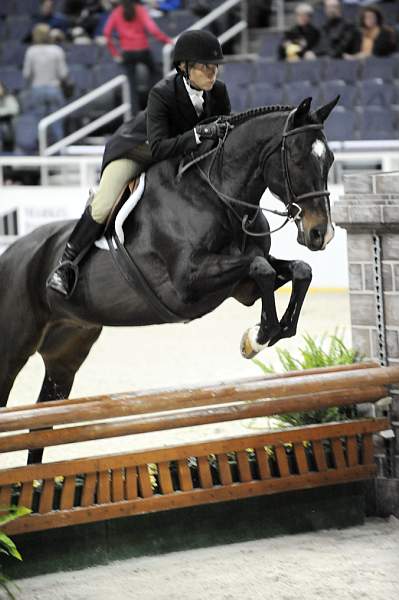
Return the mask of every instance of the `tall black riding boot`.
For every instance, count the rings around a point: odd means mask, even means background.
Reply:
[[[104,229],[104,224],[99,224],[92,218],[91,213],[90,206],[88,206],[75,226],[69,238],[57,268],[52,272],[47,282],[47,286],[68,298],[74,290],[78,277],[78,269],[77,264],[91,246],[102,234]],[[82,257],[78,257],[82,254]]]

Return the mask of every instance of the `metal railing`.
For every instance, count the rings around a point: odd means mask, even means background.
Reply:
[[[121,74],[90,92],[40,120],[38,127],[39,145],[39,153],[43,156],[51,156],[58,152],[70,144],[82,138],[98,128],[120,116],[128,117],[130,109],[128,84],[126,76]],[[49,146],[47,144],[47,131],[52,124],[72,114],[117,88],[121,88],[122,92],[122,104],[113,110],[101,116],[77,131]]]
[[[335,157],[333,168],[330,173],[330,183],[341,183],[343,175],[348,172],[369,169],[388,171],[399,170],[399,142],[395,140],[376,140],[374,141],[339,142],[330,142],[329,146],[334,151]],[[43,172],[50,170],[55,171],[60,168],[75,171],[74,185],[86,188],[97,184],[98,174],[101,164],[102,157],[99,153],[97,156],[50,156],[46,157],[34,156],[0,156],[0,186],[4,186],[4,167],[35,169],[40,169],[42,176],[41,185],[55,184],[68,185],[64,180],[61,184],[54,177],[50,180],[49,178],[43,180]],[[7,188],[6,186],[1,193],[5,195]]]
[[[241,5],[241,20],[228,29],[218,37],[220,43],[223,44],[241,33],[241,53],[245,55],[248,51],[248,28],[247,17],[248,7],[247,0],[226,0],[223,4],[214,9],[210,13],[193,24],[186,30],[199,30],[206,27],[238,5]],[[163,74],[166,76],[171,73],[173,44],[168,44],[163,47]],[[176,41],[178,36],[173,39]]]

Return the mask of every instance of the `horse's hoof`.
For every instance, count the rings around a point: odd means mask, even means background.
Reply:
[[[250,359],[257,355],[264,347],[257,343],[256,341],[259,330],[259,326],[255,326],[246,330],[243,335],[241,341],[240,348],[242,356],[247,359]]]

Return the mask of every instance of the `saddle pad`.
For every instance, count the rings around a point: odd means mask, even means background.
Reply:
[[[115,219],[115,232],[122,244],[124,243],[124,237],[123,226],[125,221],[140,200],[143,194],[145,186],[145,171],[140,176],[138,184],[136,188],[126,202],[122,206]],[[108,244],[104,236],[95,242],[95,245],[100,249],[109,251]]]

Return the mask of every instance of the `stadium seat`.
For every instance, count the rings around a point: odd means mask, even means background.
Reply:
[[[251,85],[248,90],[248,97],[247,104],[251,107],[275,105],[279,105],[284,103],[284,92],[282,88],[273,86],[263,82],[261,83],[256,83]]]
[[[353,85],[339,80],[337,81],[327,81],[320,84],[320,91],[322,95],[322,101],[326,103],[332,100],[338,95],[340,95],[339,106],[342,106],[346,108],[355,108],[358,93],[355,85]]]
[[[395,113],[391,108],[383,107],[377,107],[365,107],[359,110],[360,121],[360,125],[359,129],[360,133],[360,138],[365,140],[386,139],[384,140],[397,139],[397,133],[395,130]]]
[[[6,19],[7,31],[7,36],[9,40],[22,42],[30,33],[32,29],[32,21],[30,17],[26,15],[21,16],[11,16]]]
[[[250,108],[251,104],[249,104],[250,100],[248,93],[248,88],[240,86],[230,86],[228,90],[231,104],[232,112],[236,113],[237,112],[241,112]]]
[[[320,95],[318,88],[308,81],[295,81],[290,83],[283,86],[285,93],[285,101],[288,105],[292,106],[296,106],[303,100],[308,97],[312,97],[313,101],[313,105],[317,106],[321,102],[319,101]]]
[[[75,64],[73,65],[69,65],[69,79],[73,82],[74,86],[74,90],[73,97],[76,98],[86,93],[92,89],[92,80],[91,73],[90,69],[85,66],[81,64]],[[72,97],[68,100],[71,101]]]
[[[265,83],[276,86],[281,85],[286,81],[287,77],[286,73],[288,67],[287,63],[275,60],[273,61],[260,59],[257,63],[254,64],[254,75],[253,83]]]
[[[338,105],[332,112],[324,124],[324,128],[327,139],[331,141],[343,141],[356,139],[356,127],[357,121],[356,112],[351,109],[347,109]]]
[[[255,63],[251,62],[242,62],[240,63],[226,63],[220,73],[220,78],[226,83],[227,87],[233,86],[237,87],[238,86],[245,87],[253,83],[259,79],[264,80],[264,78],[255,75]]]
[[[25,114],[16,118],[14,123],[15,139],[15,145],[18,150],[27,154],[31,154],[37,152],[38,138],[38,117],[32,114]]]
[[[93,88],[97,87],[103,84],[117,76],[123,73],[122,67],[118,64],[113,62],[95,66],[92,71],[92,80]]]
[[[33,15],[39,13],[40,0],[12,0],[7,2],[7,0],[1,0],[1,3],[5,2],[8,9],[6,14],[11,15]]]
[[[25,84],[21,69],[15,67],[5,66],[0,66],[0,81],[2,81],[11,92],[17,93],[24,88]]]
[[[394,56],[381,58],[373,57],[363,61],[362,67],[360,73],[361,79],[365,80],[372,79],[381,79],[385,81],[392,81],[394,77],[396,61]]]
[[[99,57],[98,46],[95,44],[71,44],[65,47],[66,55],[66,59],[68,64],[77,64],[89,66],[93,66],[98,64],[98,55]]]
[[[324,69],[323,69],[325,81],[334,80],[342,80],[351,83],[355,82],[358,78],[361,62],[360,60],[326,59]]]
[[[303,60],[298,62],[292,63],[287,63],[287,82],[292,81],[309,81],[313,83],[318,83],[322,78],[322,67],[324,63],[324,59],[317,59],[313,60]]]
[[[393,84],[379,79],[372,80],[360,81],[357,84],[359,92],[359,105],[366,107],[369,106],[376,106],[391,107],[391,105],[396,103],[396,90]]]
[[[268,32],[263,39],[262,42],[259,53],[260,56],[264,58],[277,59],[278,52],[277,51],[279,46],[282,39],[282,34],[278,32]]]
[[[3,44],[0,54],[0,64],[6,66],[11,65],[17,67],[22,67],[27,46],[17,41],[9,40],[7,43]]]

